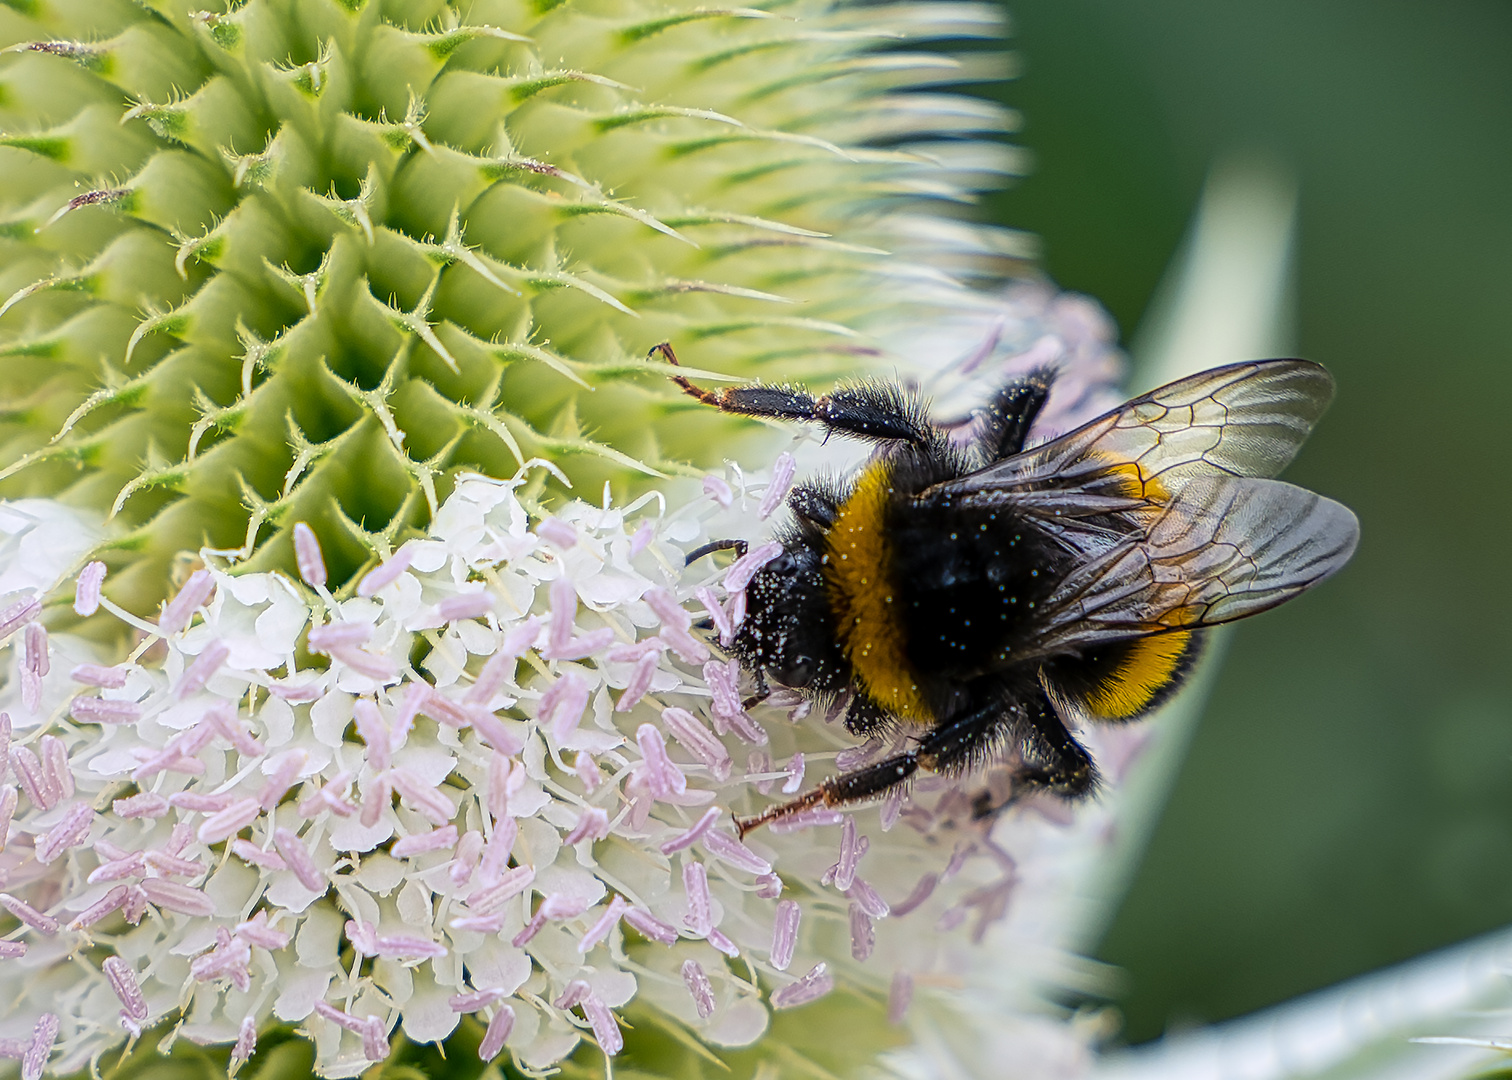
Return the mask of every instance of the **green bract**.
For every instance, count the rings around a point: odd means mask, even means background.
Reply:
[[[583,495],[685,473],[732,453],[732,424],[675,393],[647,348],[670,339],[701,377],[831,380],[877,355],[898,323],[972,302],[963,280],[1001,275],[1023,253],[1021,239],[940,216],[1012,167],[1010,148],[977,140],[1006,126],[1000,109],[921,88],[975,75],[956,61],[910,50],[908,41],[998,34],[992,11],[979,6],[777,3],[757,10],[618,0],[438,3],[254,0],[221,13],[122,0],[36,1],[0,11],[0,261],[0,497],[45,494],[112,514],[110,593],[130,607],[155,603],[176,553],[208,547],[234,552],[251,568],[292,565],[292,524],[316,528],[337,586],[432,515],[461,467],[508,477],[529,457],[550,457]]]

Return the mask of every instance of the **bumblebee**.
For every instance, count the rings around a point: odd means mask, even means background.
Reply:
[[[798,798],[737,822],[740,833],[815,806],[834,807],[880,796],[922,771],[957,775],[1007,755],[1014,759],[1014,792],[1041,788],[1071,799],[1088,794],[1098,783],[1094,761],[1069,730],[1090,721],[1125,723],[1149,713],[1177,690],[1192,667],[1204,629],[1274,608],[1342,568],[1357,545],[1358,520],[1340,503],[1277,480],[1331,400],[1334,380],[1318,363],[1282,359],[1222,366],[1161,387],[1047,443],[1025,446],[1031,427],[1051,391],[1053,371],[1042,370],[1003,385],[975,418],[972,441],[963,445],[930,419],[920,398],[886,382],[848,386],[818,398],[798,388],[753,385],[710,391],[677,374],[671,379],[688,394],[727,413],[808,423],[876,445],[874,453],[851,479],[800,482],[787,498],[793,519],[778,536],[783,551],[759,570],[747,587],[747,613],[730,646],[764,697],[769,680],[817,699],[849,698],[844,725],[857,738],[908,728],[909,748],[880,762],[827,779]],[[742,541],[719,541],[689,555],[692,560]],[[665,343],[653,350],[675,366],[676,356]]]

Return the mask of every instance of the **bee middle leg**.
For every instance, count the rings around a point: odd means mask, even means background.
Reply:
[[[997,461],[1022,452],[1033,422],[1047,401],[1052,380],[1052,374],[1047,368],[1027,374],[1004,385],[982,411],[983,428],[977,444],[988,463]]]
[[[915,748],[861,769],[831,777],[794,800],[772,807],[753,817],[736,819],[737,832],[741,836],[762,825],[787,818],[816,807],[832,808],[875,798],[906,782],[919,770],[953,772],[961,770],[984,757],[999,736],[1007,717],[1004,703],[994,698],[947,721],[928,732]]]

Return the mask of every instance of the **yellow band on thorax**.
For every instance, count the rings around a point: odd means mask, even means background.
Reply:
[[[897,717],[923,723],[933,721],[918,686],[916,674],[908,661],[902,611],[891,572],[892,552],[886,517],[893,492],[890,463],[878,460],[865,466],[827,537],[826,577],[840,645],[873,702]]]

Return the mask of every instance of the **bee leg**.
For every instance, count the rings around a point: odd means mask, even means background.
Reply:
[[[845,717],[844,724],[849,733],[859,738],[868,737],[892,725],[892,718],[883,710],[862,693],[857,692],[853,696]]]
[[[935,435],[916,407],[894,393],[872,386],[845,387],[818,398],[798,389],[757,385],[724,388],[717,391],[701,388],[680,374],[669,376],[685,393],[724,412],[766,418],[819,423],[829,431],[879,442],[905,442],[921,447],[928,446]],[[674,365],[679,364],[669,343],[660,343],[650,351]]]
[[[920,766],[919,753],[911,751],[859,770],[831,777],[796,799],[767,809],[754,817],[734,819],[737,833],[740,838],[763,825],[782,820],[819,806],[832,808],[873,798],[908,780]]]
[[[766,679],[765,673],[758,669],[753,674],[753,694],[742,701],[742,709],[748,710],[765,701],[772,693]]]
[[[905,782],[920,769],[951,772],[966,768],[985,755],[1006,721],[1005,705],[994,697],[970,711],[962,713],[931,730],[920,742],[917,748],[856,771],[831,777],[794,800],[768,809],[753,817],[735,819],[737,831],[741,837],[761,825],[784,819],[818,806],[831,808],[876,797]]]
[[[1010,382],[1001,388],[982,412],[983,430],[977,443],[987,461],[994,462],[1021,452],[1032,424],[1047,400],[1053,375],[1045,368]]]
[[[1085,796],[1094,789],[1098,781],[1096,768],[1088,752],[1069,732],[1049,701],[1044,699],[1028,704],[1025,711],[1034,750],[1045,760],[1039,764],[1027,764],[1014,775],[1015,788],[1048,790],[1064,798],[1075,799]]]

